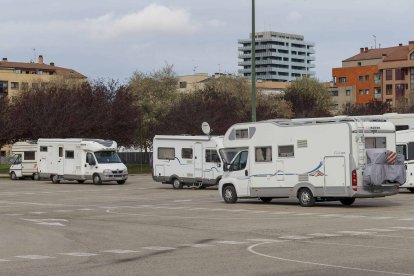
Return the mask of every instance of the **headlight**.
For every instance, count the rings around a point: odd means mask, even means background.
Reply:
[[[112,173],[113,172],[109,169],[105,169],[103,172],[104,175],[111,175]]]

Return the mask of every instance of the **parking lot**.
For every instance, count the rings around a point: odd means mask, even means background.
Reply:
[[[173,190],[170,185],[155,183],[149,175],[130,176],[125,185],[99,185],[70,183],[53,184],[49,181],[15,180],[0,178],[1,225],[0,230],[0,275],[7,275],[342,275],[414,275],[414,194],[403,190],[398,195],[386,198],[357,200],[353,206],[346,207],[337,202],[317,203],[315,207],[307,208],[300,207],[296,199],[276,199],[269,203],[263,203],[257,200],[240,200],[237,204],[227,205],[220,199],[216,188]]]

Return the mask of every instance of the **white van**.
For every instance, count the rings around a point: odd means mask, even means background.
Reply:
[[[398,131],[396,133],[397,152],[403,155],[405,159],[406,173],[407,177],[406,178],[406,182],[400,188],[406,188],[410,191],[414,193],[414,129]]]
[[[40,177],[50,178],[53,183],[58,183],[63,180],[76,180],[80,183],[84,183],[87,180],[91,180],[95,184],[101,184],[102,182],[115,181],[119,184],[124,184],[128,177],[127,167],[122,162],[117,153],[117,143],[111,140],[89,139],[38,139],[38,169]]]
[[[38,180],[39,178],[37,167],[36,157],[37,153],[37,145],[35,141],[26,141],[22,142],[17,142],[13,144],[11,150],[13,157],[11,161],[11,165],[9,171],[10,179],[14,180],[25,177],[30,177],[34,180]]]
[[[399,183],[393,183],[394,179],[375,184],[370,182],[369,176],[365,167],[377,165],[368,163],[366,152],[376,148],[385,153],[396,151],[395,126],[389,122],[363,122],[355,118],[342,119],[336,118],[314,118],[316,119],[272,120],[253,123],[244,123],[233,125],[225,134],[223,144],[225,149],[240,150],[230,164],[225,164],[225,171],[219,185],[219,193],[226,203],[234,203],[240,198],[258,198],[265,202],[270,201],[274,198],[297,197],[303,207],[313,206],[316,200],[338,200],[345,205],[352,205],[356,198],[384,197],[398,193]],[[400,165],[391,167],[398,170],[399,179],[405,179],[405,172],[402,160]],[[388,164],[378,164],[379,168],[390,169]],[[367,177],[369,183],[364,183]]]
[[[199,136],[177,135],[156,135],[153,140],[153,180],[167,184],[172,184],[174,189],[180,189],[184,186],[203,187],[217,185],[223,173],[222,159],[218,152],[223,146],[223,136]]]

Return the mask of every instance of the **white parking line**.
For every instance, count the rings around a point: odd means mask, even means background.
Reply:
[[[29,212],[32,214],[45,214],[48,212]]]
[[[211,244],[181,244],[179,246],[186,247],[201,248],[208,247],[212,247],[215,245]]]
[[[86,257],[100,255],[98,254],[93,253],[79,252],[73,252],[69,253],[60,253],[58,254],[71,256],[82,257]]]
[[[337,232],[342,234],[357,235],[364,235],[376,233],[377,232],[371,232],[355,231],[339,231]]]
[[[320,233],[314,233],[310,234],[306,234],[309,235],[317,237],[337,237],[344,236],[340,234],[336,234]]]
[[[171,247],[165,247],[155,246],[152,246],[148,247],[142,247],[143,249],[152,250],[161,251],[174,250],[177,248]]]
[[[414,218],[401,218],[403,219],[399,219],[397,220],[404,221],[414,221]]]
[[[368,228],[370,229],[364,229],[362,230],[369,231],[384,232],[393,232],[398,230],[388,229],[372,228]]]
[[[15,256],[16,258],[29,259],[37,260],[40,259],[47,259],[56,258],[54,257],[39,255],[23,255],[21,256]]]
[[[245,244],[248,242],[236,241],[218,241],[216,242],[220,244],[235,245],[241,244]]]
[[[390,227],[392,228],[406,230],[414,230],[414,227]]]
[[[112,250],[106,250],[101,252],[110,253],[121,254],[136,253],[141,252],[142,251],[129,250],[116,249]]]
[[[0,262],[9,262],[11,260],[1,259],[0,258]]]
[[[298,236],[294,235],[292,236],[286,236],[278,237],[281,239],[296,240],[310,239],[314,237],[304,236]]]
[[[283,240],[269,239],[263,239],[260,238],[256,239],[247,239],[247,240],[255,242],[270,242],[268,243],[276,242],[280,243],[281,242],[287,242],[287,240]]]

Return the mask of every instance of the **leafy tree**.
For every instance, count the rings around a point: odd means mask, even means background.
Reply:
[[[342,114],[351,116],[368,115],[380,115],[391,111],[390,107],[389,107],[388,103],[377,101],[373,101],[375,102],[370,102],[366,104],[348,104],[344,105],[343,109]]]
[[[312,117],[316,117],[331,116],[330,111],[333,105],[330,94],[323,84],[314,78],[304,77],[294,81],[289,85],[285,94],[284,98],[292,104],[293,111],[296,118]]]

